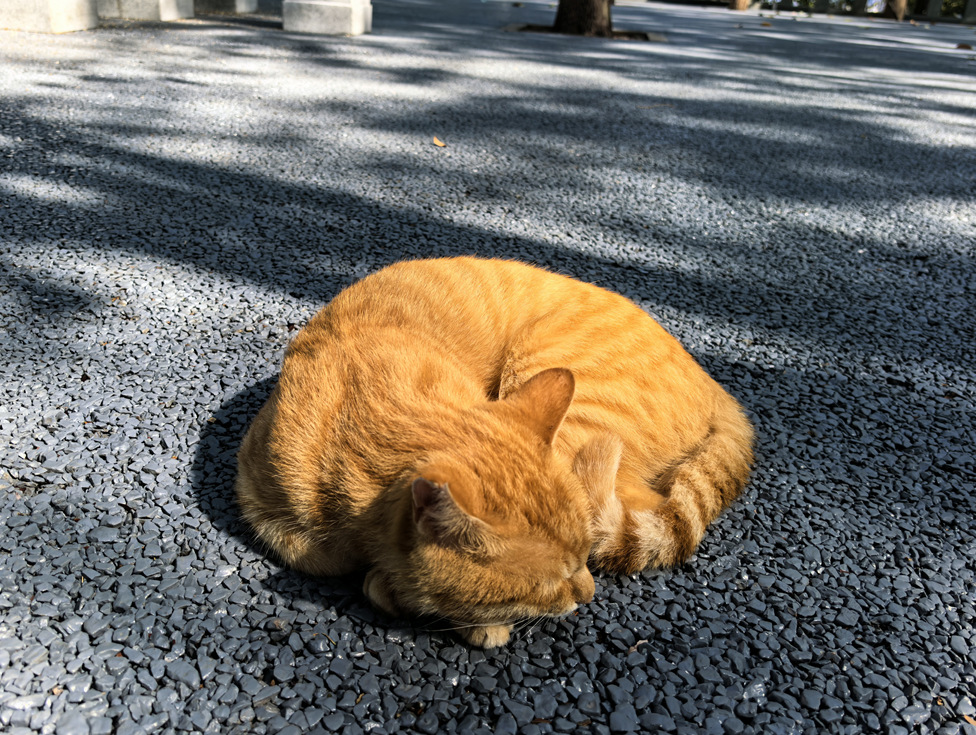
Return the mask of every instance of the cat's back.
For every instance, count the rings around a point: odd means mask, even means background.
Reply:
[[[385,268],[348,287],[314,317],[289,348],[285,364],[319,360],[327,353],[330,370],[337,370],[339,361],[362,368],[372,364],[408,366],[416,362],[417,356],[436,354],[465,374],[473,376],[489,396],[497,397],[545,367],[566,367],[592,389],[612,389],[612,383],[625,383],[650,369],[661,368],[695,372],[697,367],[677,341],[637,305],[617,293],[521,262],[470,257],[403,261]]]
[[[391,265],[346,288],[328,305],[332,327],[360,327],[379,323],[413,329],[431,328],[441,332],[455,324],[458,330],[499,329],[515,324],[564,300],[574,292],[578,295],[586,288],[586,284],[516,261],[467,257],[404,261]]]
[[[464,349],[482,350],[493,345],[506,345],[540,324],[557,330],[571,320],[579,328],[619,325],[625,329],[650,318],[630,301],[621,296],[590,284],[517,261],[468,257],[404,261],[389,266],[348,287],[311,321],[293,345],[300,346],[302,339],[312,339],[324,332],[350,337],[377,330],[394,329],[429,335]]]

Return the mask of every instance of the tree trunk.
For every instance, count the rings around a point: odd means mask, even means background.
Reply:
[[[607,37],[612,35],[610,0],[559,0],[557,12],[553,30],[558,33],[577,35]]]

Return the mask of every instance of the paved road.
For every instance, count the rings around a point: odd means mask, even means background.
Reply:
[[[976,186],[976,69],[974,28],[841,18],[771,17],[712,9],[620,2],[616,25],[665,35],[666,43],[611,42],[502,31],[509,24],[552,22],[549,3],[376,1],[374,34],[357,38],[300,37],[279,31],[273,13],[242,19],[213,16],[173,24],[119,24],[59,37],[0,32],[0,679],[0,729],[8,733],[265,732],[437,732],[976,733],[976,544],[973,533]],[[757,470],[745,497],[714,526],[695,558],[678,570],[597,579],[596,599],[572,618],[525,626],[503,651],[471,651],[434,623],[394,622],[370,611],[354,578],[319,582],[278,568],[251,544],[232,507],[233,456],[245,426],[267,394],[289,336],[344,285],[398,258],[461,253],[525,259],[621,291],[657,317],[748,407],[760,433]]]

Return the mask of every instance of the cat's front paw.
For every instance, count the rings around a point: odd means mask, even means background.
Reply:
[[[387,575],[376,569],[371,569],[366,575],[363,587],[364,594],[374,606],[392,617],[398,617],[400,612],[395,600]]]
[[[511,626],[477,626],[460,630],[462,636],[471,644],[483,648],[493,648],[503,646],[509,641],[512,629]]]

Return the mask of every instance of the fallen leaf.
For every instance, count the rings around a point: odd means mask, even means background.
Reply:
[[[445,143],[435,136],[433,138],[433,142],[435,146],[442,147],[446,147],[446,143]]]
[[[763,27],[771,27],[772,25],[772,24],[768,22],[764,22],[760,24]]]
[[[973,46],[969,44],[965,43],[958,43],[956,47],[957,49],[966,50],[972,50]]]
[[[629,647],[628,653],[632,653],[636,651],[638,647],[649,642],[647,639],[641,639],[636,642],[633,646]]]

